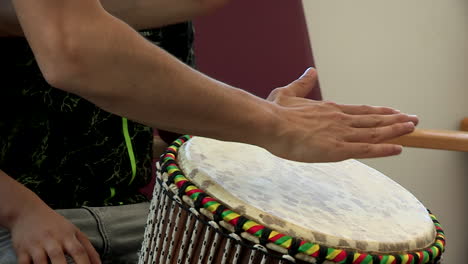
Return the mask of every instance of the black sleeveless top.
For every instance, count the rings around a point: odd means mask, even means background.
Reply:
[[[0,38],[0,99],[0,169],[33,191],[50,206],[55,209],[62,208],[73,208],[81,206],[97,206],[129,204],[147,200],[138,190],[147,184],[151,177],[152,129],[143,125],[128,121],[128,130],[136,163],[136,175],[133,181],[131,163],[124,137],[122,118],[98,108],[91,103],[75,95],[53,88],[44,80],[28,44],[24,38]],[[184,23],[153,30],[140,31],[144,37],[168,51],[184,62],[193,66],[193,31],[191,23]]]

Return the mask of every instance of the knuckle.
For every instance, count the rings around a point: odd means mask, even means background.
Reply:
[[[280,87],[278,88],[276,88],[272,90],[271,95],[273,95],[277,96],[277,95],[281,94],[284,89],[285,88]]]
[[[372,112],[372,107],[367,105],[360,105],[359,107],[360,111],[364,114],[368,114]]]
[[[345,114],[341,112],[332,112],[331,114],[330,112],[329,118],[332,120],[341,122],[342,121],[346,121],[348,118],[349,117]]]
[[[357,135],[357,131],[354,129],[350,127],[344,126],[337,126],[334,131],[335,133],[336,131],[338,137],[341,138],[345,139],[348,137],[354,137]]]
[[[330,101],[323,101],[323,104],[326,106],[334,108],[338,108],[338,104],[334,102]]]
[[[335,141],[333,144],[334,151],[335,150],[339,150],[344,149],[345,145],[345,143],[341,141]]]
[[[275,100],[279,97],[281,97],[284,92],[284,88],[282,87],[278,87],[280,88],[276,88],[271,91],[267,99],[271,101]]]
[[[73,256],[85,255],[86,253],[85,249],[82,246],[76,245],[74,246],[69,249],[68,248],[68,253]]]
[[[369,136],[370,142],[374,143],[377,142],[378,142],[379,138],[379,130],[376,128],[371,128],[370,131]]]
[[[63,250],[61,248],[57,247],[53,247],[48,250],[48,255],[53,258],[55,257],[59,257],[59,256],[63,255]]]
[[[44,240],[53,239],[54,236],[51,230],[44,230],[43,234],[42,232],[42,237]]]
[[[377,127],[379,127],[383,125],[384,123],[384,119],[382,117],[374,116],[372,118],[373,125]]]
[[[370,144],[366,144],[362,146],[361,149],[361,154],[366,156],[370,154],[371,154],[372,150],[372,148]]]

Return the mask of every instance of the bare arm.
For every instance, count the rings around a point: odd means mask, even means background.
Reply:
[[[388,117],[367,115],[394,113],[368,107],[351,109],[328,103],[323,106],[319,103],[296,97],[304,96],[304,91],[295,92],[296,87],[310,90],[316,77],[313,72],[289,88],[294,92],[284,89],[270,102],[212,79],[195,71],[145,40],[125,23],[106,12],[97,0],[14,0],[15,7],[26,36],[34,52],[40,67],[47,80],[55,87],[80,95],[104,109],[151,126],[181,133],[187,133],[215,138],[249,143],[261,146],[280,156],[303,161],[341,160],[351,157],[371,157],[393,155],[401,151],[401,147],[385,144],[374,144],[412,131],[414,127],[404,122],[412,121],[416,123],[415,118],[408,117],[395,119],[390,123],[380,120]],[[334,133],[323,134],[328,140],[317,138],[314,129],[326,127]],[[356,119],[371,120],[360,123]]]
[[[122,20],[134,28],[138,30],[142,29],[157,28],[162,26],[191,20],[198,16],[205,14],[227,3],[230,0],[100,0],[103,7],[106,11]],[[15,11],[13,7],[12,0],[0,0],[0,36],[23,36],[23,32],[20,25]]]
[[[24,207],[33,207],[42,206],[43,202],[32,192],[14,180],[10,178],[7,174],[0,170],[0,225],[7,228],[11,228],[12,224],[20,215],[18,208],[17,207],[19,206],[12,201],[16,201]]]
[[[267,131],[274,116],[273,110],[268,102],[203,75],[180,62],[164,51],[147,41],[125,23],[106,12],[97,0],[63,0],[41,1],[14,0],[15,5],[20,21],[42,71],[46,78],[53,86],[80,95],[106,110],[152,126],[174,131],[254,143],[245,133],[255,126]],[[239,109],[248,114],[239,119]],[[176,108],[173,101],[177,102]]]

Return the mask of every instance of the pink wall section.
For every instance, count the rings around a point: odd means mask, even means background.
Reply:
[[[314,66],[310,43],[301,0],[231,0],[229,4],[211,15],[195,20],[195,49],[197,68],[210,76],[235,86],[249,91],[261,97],[266,97],[273,88],[283,86],[300,76],[307,67]],[[311,94],[310,98],[321,99],[319,88]]]

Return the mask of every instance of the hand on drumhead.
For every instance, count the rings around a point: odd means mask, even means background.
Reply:
[[[286,86],[274,90],[267,99],[276,105],[278,127],[276,131],[275,138],[267,147],[273,154],[289,159],[306,162],[323,162],[338,161],[353,158],[368,158],[389,156],[401,153],[402,147],[398,145],[388,144],[382,142],[404,135],[413,131],[418,122],[418,117],[401,113],[391,108],[360,105],[347,105],[324,101],[317,101],[304,98],[317,84],[317,71],[310,67],[299,79]]]
[[[45,206],[36,206],[36,208],[30,208],[20,215],[10,228],[13,246],[14,246],[19,264],[45,264],[49,263],[56,264],[67,264],[65,255],[71,256],[76,264],[96,264],[101,263],[100,258],[98,254],[86,236],[76,227],[62,216],[55,212],[55,211],[44,205]]]

